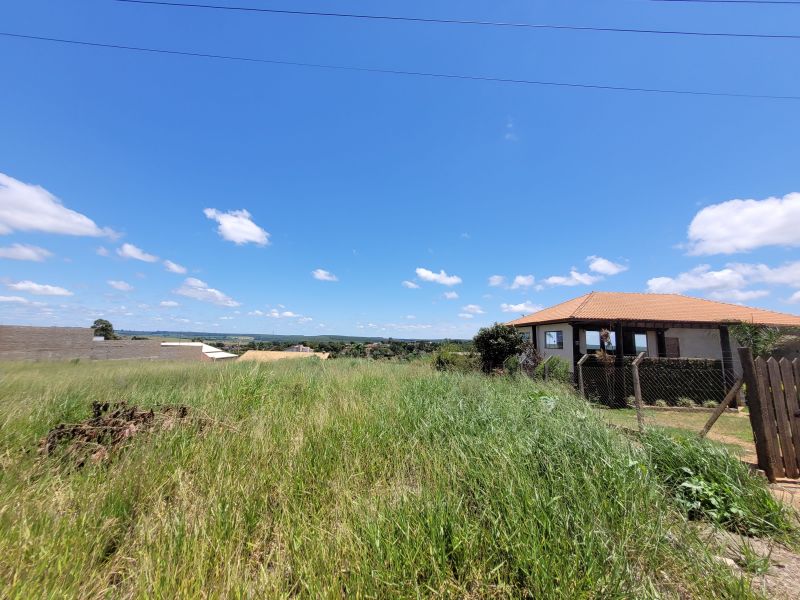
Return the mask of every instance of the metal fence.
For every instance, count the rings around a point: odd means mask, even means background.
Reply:
[[[723,361],[707,359],[626,357],[621,363],[614,357],[606,359],[588,355],[579,362],[576,371],[576,384],[582,394],[590,401],[612,408],[634,407],[635,398],[635,373],[638,368],[639,387],[643,405],[662,407],[713,407],[721,403],[737,381],[732,369],[726,367]]]

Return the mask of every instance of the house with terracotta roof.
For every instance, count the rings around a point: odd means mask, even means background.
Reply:
[[[650,357],[673,358],[700,358],[722,360],[726,372],[740,372],[738,354],[731,349],[736,343],[730,336],[729,325],[738,321],[777,327],[800,327],[800,316],[791,314],[673,294],[592,292],[507,323],[517,328],[526,338],[530,339],[544,356],[558,356],[569,361],[572,368],[583,355],[605,350],[621,359],[644,352]],[[609,330],[611,339],[604,340],[600,334],[601,330]]]

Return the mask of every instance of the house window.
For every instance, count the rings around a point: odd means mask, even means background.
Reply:
[[[592,331],[590,330],[585,332],[586,344],[587,353],[595,353],[601,349],[600,340],[600,331],[596,330]],[[606,344],[606,352],[615,352],[616,341],[615,332],[611,331],[609,340]]]
[[[545,349],[563,349],[563,331],[545,331]]]
[[[530,332],[525,331],[519,332],[522,339],[525,343],[529,342],[531,338],[531,336]]]
[[[636,333],[634,336],[634,343],[637,354],[641,352],[648,352],[647,335],[644,333]]]

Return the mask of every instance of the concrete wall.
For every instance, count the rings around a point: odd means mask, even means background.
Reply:
[[[546,358],[552,356],[557,356],[568,362],[571,373],[574,369],[573,358],[573,330],[572,326],[566,323],[559,323],[557,324],[541,325],[536,327],[537,345],[541,354]],[[545,331],[561,331],[563,339],[563,349],[547,349],[545,346]]]
[[[87,359],[91,357],[93,330],[88,328],[39,327],[0,325],[0,360],[54,360]]]
[[[202,351],[201,346],[162,346],[159,340],[115,340],[93,341],[93,330],[89,328],[37,327],[0,325],[0,360],[64,360],[81,359],[104,360],[180,360],[203,361],[210,360]]]

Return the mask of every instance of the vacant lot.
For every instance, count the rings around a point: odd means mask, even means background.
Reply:
[[[674,506],[657,475],[671,467],[653,464],[627,438],[607,428],[594,410],[561,389],[540,389],[533,381],[437,373],[422,365],[337,360],[216,365],[155,363],[0,365],[0,596],[11,598],[120,596],[128,598],[269,597],[522,597],[545,598],[751,597],[750,587],[712,556]]]

